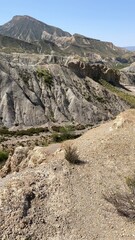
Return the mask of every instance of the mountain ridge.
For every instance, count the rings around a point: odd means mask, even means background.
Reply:
[[[36,19],[32,17],[25,15],[24,16],[16,15],[8,22],[1,26],[0,27],[0,33],[7,36],[18,38],[25,41],[32,42],[37,40],[41,40],[42,34],[43,31],[45,30],[49,33],[53,35],[55,32],[56,36],[70,36],[70,33],[66,32],[65,32],[59,28],[52,26],[51,26]],[[31,30],[32,28],[32,32]]]

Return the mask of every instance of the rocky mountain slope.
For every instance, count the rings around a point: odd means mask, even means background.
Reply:
[[[0,52],[9,53],[28,53],[47,54],[56,53],[54,54],[64,55],[64,52],[54,43],[47,40],[41,40],[36,43],[31,43],[17,39],[10,37],[2,35],[0,35]]]
[[[5,52],[9,53],[14,52],[21,52],[19,53],[23,52],[34,53],[38,53],[39,51],[38,52],[38,47],[35,45],[31,43],[25,42],[11,37],[0,35],[0,52]]]
[[[70,53],[74,52],[76,54],[80,55],[89,56],[89,53],[92,52],[96,53],[100,55],[104,58],[109,56],[111,57],[115,57],[120,55],[120,56],[124,54],[125,52],[124,50],[118,47],[117,47],[110,42],[105,42],[98,40],[86,37],[79,34],[75,34],[73,35],[74,41],[67,47],[66,51]]]
[[[8,161],[12,163],[9,174],[5,177],[0,179],[0,238],[3,240],[22,239],[41,240],[48,239],[52,240],[68,239],[75,240],[82,239],[89,240],[128,239],[133,240],[135,236],[134,233],[134,222],[129,221],[123,216],[119,215],[114,205],[105,200],[104,196],[116,192],[128,193],[128,189],[125,180],[134,174],[135,164],[134,160],[135,150],[134,144],[135,140],[135,136],[134,132],[135,126],[135,110],[129,110],[122,113],[114,120],[106,123],[85,133],[82,137],[68,143],[77,148],[79,159],[81,160],[79,165],[72,165],[65,159],[64,144],[60,145],[45,147],[37,147],[33,149],[18,147]]]
[[[29,42],[38,41],[42,39],[42,35],[44,31],[53,36],[60,37],[66,36],[69,37],[71,36],[70,33],[64,31],[56,27],[51,26],[44,23],[33,18],[29,16],[15,16],[7,23],[6,23],[2,26],[0,26],[0,33],[3,35],[9,36],[15,38]]]
[[[46,123],[61,123],[59,124],[71,123],[88,125],[88,124],[92,125],[111,118],[120,112],[129,107],[128,104],[121,100],[117,95],[112,93],[100,84],[99,80],[103,79],[116,86],[119,86],[119,81],[120,77],[118,72],[110,69],[101,64],[93,64],[80,62],[80,60],[72,57],[57,57],[53,55],[19,54],[1,54],[0,67],[0,124],[8,127],[17,126],[33,126],[42,125]]]

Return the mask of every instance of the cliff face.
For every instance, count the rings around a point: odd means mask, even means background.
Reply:
[[[111,78],[117,85],[119,81],[119,76],[116,72],[99,65],[94,65],[86,64],[72,58],[60,57],[31,54],[1,54],[0,67],[0,123],[8,127],[11,127],[15,125],[26,126],[33,126],[40,125],[51,122],[57,122],[61,123],[66,122],[89,124],[94,124],[100,121],[109,119],[128,106],[115,95],[108,91],[98,83],[99,78],[103,78],[111,83]]]

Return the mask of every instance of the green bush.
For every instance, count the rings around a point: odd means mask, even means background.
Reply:
[[[53,80],[52,82],[53,78],[52,74],[48,71],[50,70],[44,69],[40,68],[42,69],[37,69],[36,74],[39,79],[43,79],[45,83],[49,86],[51,86],[53,82]]]
[[[0,154],[0,169],[4,164],[7,159],[8,159],[9,153],[5,151],[2,151],[1,149]]]
[[[55,132],[52,134],[52,138],[54,142],[61,142],[66,140],[73,139],[77,137],[79,137],[75,135],[73,131],[74,129],[74,127],[72,126],[65,126],[67,127],[62,127],[56,128],[57,132]]]
[[[65,126],[59,126],[55,125],[51,127],[52,130],[56,132],[62,133],[67,132],[71,132],[75,130],[75,126],[71,125]]]
[[[37,128],[31,128],[24,130],[19,130],[14,132],[14,135],[17,136],[21,136],[26,135],[31,136],[35,134],[37,134],[37,135],[42,132],[47,132],[48,130],[48,128],[44,128],[41,127]]]
[[[69,139],[73,139],[74,137],[74,135],[69,133],[58,133],[54,132],[52,135],[53,142],[61,142]]]
[[[9,133],[9,131],[7,127],[3,127],[1,128],[0,129],[0,135],[8,135]]]

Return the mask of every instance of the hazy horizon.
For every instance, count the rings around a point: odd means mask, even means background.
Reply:
[[[133,0],[118,1],[114,0],[113,2],[108,0],[97,0],[93,1],[89,0],[84,0],[83,3],[79,0],[69,0],[65,3],[61,0],[57,2],[54,0],[49,0],[47,3],[42,0],[34,1],[30,0],[26,2],[26,0],[13,0],[10,2],[7,0],[1,0],[1,11],[0,26],[7,22],[11,20],[13,16],[18,15],[28,15],[37,19],[49,25],[52,25],[60,28],[72,34],[77,33],[84,35],[91,38],[98,39],[102,41],[113,42],[117,46],[124,47],[131,46],[135,46],[135,34],[133,30],[134,22],[135,19],[134,14],[135,1]]]

